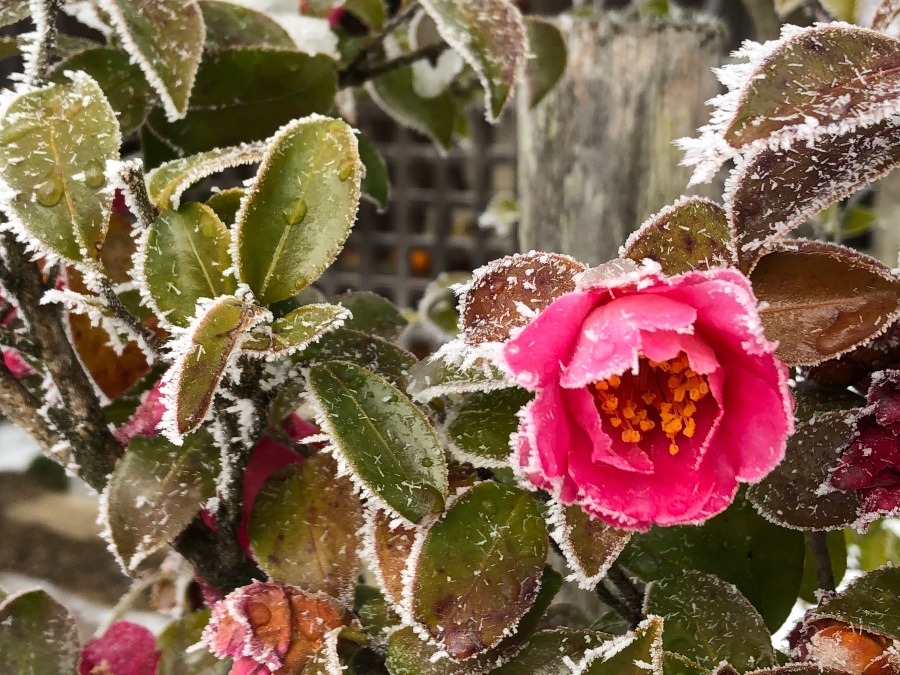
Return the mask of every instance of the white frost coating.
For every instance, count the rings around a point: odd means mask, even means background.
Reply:
[[[464,65],[463,57],[457,52],[449,49],[440,54],[434,66],[426,59],[421,59],[412,64],[413,76],[413,88],[416,94],[423,98],[435,98],[445,91],[452,81],[461,71]],[[410,46],[412,50],[424,47],[418,39],[422,22],[426,20],[433,21],[428,14],[419,12],[415,15],[409,25],[408,33]]]
[[[38,77],[37,69],[39,65],[40,46],[47,37],[48,33],[54,28],[51,23],[52,18],[48,9],[49,0],[29,0],[29,9],[32,21],[35,25],[35,31],[25,34],[21,36],[20,48],[24,63],[23,68],[24,81],[30,86],[34,85]]]
[[[311,55],[324,54],[336,60],[340,58],[337,35],[333,32],[327,20],[299,14],[297,0],[228,0],[233,4],[244,6],[267,15],[282,27],[290,36],[297,46],[298,50]]]
[[[173,122],[184,117],[187,111],[187,104],[184,110],[179,110],[166,85],[154,66],[143,53],[129,27],[126,19],[118,4],[119,0],[96,0],[96,4],[109,18],[117,36],[121,41],[124,48],[129,54],[131,62],[138,66],[145,76],[148,82],[160,97],[168,121]],[[199,59],[189,75],[188,91],[192,90],[199,64]],[[201,46],[206,38],[206,29],[201,17],[200,25],[201,31],[198,41]],[[198,4],[196,12],[201,12]],[[126,0],[133,3],[138,0]]]
[[[165,171],[170,171],[175,165],[183,167],[181,173],[176,175],[177,183],[170,196],[172,210],[179,210],[182,194],[191,186],[212,175],[237,166],[255,163],[261,161],[268,146],[267,142],[257,142],[243,144],[227,148],[217,149],[189,157],[174,160],[161,165],[146,175],[146,183],[149,189],[153,183],[156,176]],[[157,203],[158,195],[151,194],[151,198]],[[200,157],[204,157],[204,161],[197,163]]]
[[[520,53],[512,55],[515,60],[506,101],[511,97],[516,85],[522,78],[527,64],[527,56],[530,50],[524,20],[518,8],[508,0],[492,0],[488,3],[483,0],[469,0],[473,6],[486,13],[489,6],[493,6],[492,12],[503,12],[503,17],[489,16],[477,17],[483,20],[500,19],[491,25],[491,29],[507,32],[505,44],[521,45]],[[471,38],[469,34],[460,34],[442,17],[441,10],[436,7],[434,0],[421,0],[422,6],[435,22],[438,32],[447,44],[461,55],[477,75],[485,94],[485,113],[488,121],[496,122],[500,115],[494,115],[492,83],[479,57],[470,47]],[[493,55],[485,53],[483,58],[493,60]],[[499,69],[504,70],[502,62]],[[512,56],[504,53],[505,57]]]
[[[126,576],[130,576],[128,565],[122,557],[114,541],[110,517],[109,495],[111,483],[108,478],[106,485],[100,494],[98,500],[98,508],[97,523],[101,528],[100,536],[107,544],[107,548]]]
[[[398,598],[393,595],[384,575],[377,552],[376,539],[377,525],[376,521],[378,514],[382,512],[389,517],[392,512],[384,511],[375,505],[369,504],[365,508],[364,522],[359,532],[360,547],[358,552],[361,559],[374,577],[385,598],[395,610],[399,611],[402,603],[402,597]],[[394,519],[389,522],[389,527],[394,528],[399,525],[409,529],[404,519]],[[415,538],[417,528],[411,534]]]
[[[574,664],[570,675],[583,675],[588,672],[593,664],[607,661],[624,650],[639,639],[644,633],[651,629],[660,634],[663,620],[660,616],[650,615],[634,629],[634,630],[605,642],[595,648],[587,650],[581,660]],[[663,672],[663,652],[661,640],[655,640],[651,649],[651,663],[634,661],[634,665],[647,671],[649,675]]]
[[[63,4],[62,11],[71,16],[79,22],[90,28],[98,31],[107,38],[112,35],[112,29],[100,16],[93,2],[84,1],[82,2],[71,2]]]

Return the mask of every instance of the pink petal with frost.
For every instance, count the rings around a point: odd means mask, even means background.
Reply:
[[[253,659],[248,657],[244,657],[236,660],[229,671],[229,675],[271,675],[274,671],[268,667],[257,662]]]
[[[534,431],[535,442],[539,452],[540,468],[548,478],[554,479],[563,475],[567,469],[567,455],[574,451],[571,430],[560,390],[554,387],[540,390],[523,414],[529,416],[531,427]]]
[[[158,384],[145,394],[144,399],[126,423],[115,430],[114,434],[117,440],[123,445],[127,445],[131,438],[138,436],[153,436],[158,434],[157,427],[164,412],[164,405],[160,385]]]
[[[592,443],[591,459],[595,462],[602,462],[622,470],[649,474],[653,469],[653,462],[638,446],[621,442],[619,435],[598,411],[595,398],[586,387],[575,389],[561,389],[562,394],[575,420]]]
[[[6,366],[15,378],[18,379],[34,374],[36,372],[24,359],[19,352],[13,349],[6,348],[2,350],[3,359]]]
[[[594,304],[594,293],[584,292],[572,292],[556,300],[544,310],[514,338],[507,342],[503,350],[504,359],[516,382],[525,388],[533,391],[559,379],[559,362],[567,362],[581,330],[583,320]]]
[[[697,313],[691,306],[656,295],[647,294],[621,297],[593,310],[585,320],[573,354],[560,379],[561,386],[569,388],[583,387],[630,369],[636,369],[641,348],[641,331],[680,330],[689,332]]]
[[[147,628],[127,621],[118,621],[111,624],[102,637],[89,640],[83,647],[79,663],[79,675],[91,675],[93,670],[105,663],[107,669],[99,672],[108,672],[114,675],[155,675],[162,654],[157,651],[155,638]]]

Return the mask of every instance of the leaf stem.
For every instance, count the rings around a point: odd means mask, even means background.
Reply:
[[[116,293],[108,277],[103,276],[100,281],[100,289],[110,308],[121,322],[127,325],[131,332],[135,335],[160,359],[162,354],[163,344],[153,331],[141,323],[139,319],[127,309]]]
[[[34,50],[26,59],[25,68],[25,82],[32,87],[40,87],[45,83],[49,69],[53,51],[57,37],[56,18],[63,0],[31,0],[30,4],[31,14],[36,27]]]
[[[423,59],[435,59],[450,47],[444,43],[435,43],[372,66],[367,69],[360,69],[354,73],[346,71],[341,74],[340,83],[341,88],[358,86],[381,75],[412,64]]]
[[[644,593],[638,587],[627,573],[623,569],[616,561],[610,568],[608,574],[608,578],[628,605],[631,612],[641,618],[643,614]]]
[[[595,586],[595,591],[600,600],[627,621],[632,629],[640,623],[640,612],[635,613],[629,605],[616,595],[602,581]]]
[[[119,178],[127,194],[129,206],[135,209],[139,227],[145,230],[149,228],[159,215],[158,211],[149,196],[146,185],[142,160],[134,159],[123,163],[118,172]]]
[[[836,591],[836,584],[827,541],[827,533],[823,531],[811,531],[806,533],[807,543],[811,551],[818,585],[821,590],[832,592]]]

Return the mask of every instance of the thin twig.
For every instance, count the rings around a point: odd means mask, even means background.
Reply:
[[[158,210],[152,202],[147,191],[143,169],[143,163],[139,160],[131,160],[122,164],[119,173],[119,177],[127,192],[129,205],[136,210],[135,214],[140,228],[145,229],[149,228],[159,215]]]
[[[596,587],[595,591],[600,600],[618,614],[629,623],[632,628],[636,627],[640,622],[641,617],[639,613],[635,613],[624,601],[617,596],[601,581]]]
[[[109,306],[119,320],[127,325],[131,330],[159,359],[162,355],[163,343],[151,329],[141,323],[139,319],[127,309],[118,296],[108,278],[103,277],[100,283],[101,291]]]
[[[40,353],[36,344],[26,335],[16,331],[8,327],[0,327],[0,345],[13,349],[19,352],[24,356],[36,359],[40,358]]]
[[[367,69],[360,69],[355,74],[341,73],[341,88],[358,86],[381,75],[425,59],[432,60],[438,57],[449,47],[444,43],[435,43],[372,66]]]
[[[26,65],[26,82],[33,87],[42,86],[46,81],[57,36],[56,18],[63,0],[39,0],[31,3],[32,13],[36,26],[36,30],[33,61],[29,60]]]
[[[833,592],[837,589],[829,551],[827,539],[827,533],[822,531],[811,531],[806,533],[808,545],[811,551],[818,585],[820,590]]]
[[[342,77],[346,76],[351,78],[354,73],[359,70],[372,51],[377,47],[395,30],[413,17],[421,8],[418,2],[415,2],[399,12],[385,23],[379,32],[370,38],[360,49],[344,70]]]
[[[41,415],[38,411],[43,405],[41,401],[18,381],[6,365],[4,361],[0,358],[0,412],[27,433],[32,436],[47,454],[52,456],[51,450],[60,445],[63,440]]]

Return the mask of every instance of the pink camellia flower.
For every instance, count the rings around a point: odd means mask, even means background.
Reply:
[[[101,637],[89,640],[83,647],[79,663],[78,675],[155,675],[162,654],[157,650],[154,636],[147,628],[127,621],[118,621],[110,625]]]
[[[203,633],[202,642],[216,657],[235,659],[229,675],[299,675],[315,652],[324,644],[328,633],[352,622],[352,617],[337,601],[322,593],[310,593],[289,585],[278,583],[253,583],[232,592],[214,607],[211,619]]]
[[[855,429],[845,452],[830,477],[831,486],[841,490],[857,490],[860,497],[861,513],[860,524],[864,524],[883,516],[900,516],[900,370],[888,370],[874,374],[867,396],[868,406],[864,408],[855,423]]]
[[[787,386],[787,368],[773,355],[776,345],[765,339],[749,281],[736,270],[722,269],[664,277],[657,264],[647,260],[640,266],[620,262],[583,273],[575,290],[558,297],[503,347],[503,360],[517,383],[537,395],[520,413],[520,427],[514,439],[514,463],[535,486],[548,490],[565,504],[577,503],[590,514],[620,528],[645,530],[654,524],[669,525],[703,522],[731,504],[740,482],[758,482],[782,460],[787,438],[793,430],[792,399]]]

